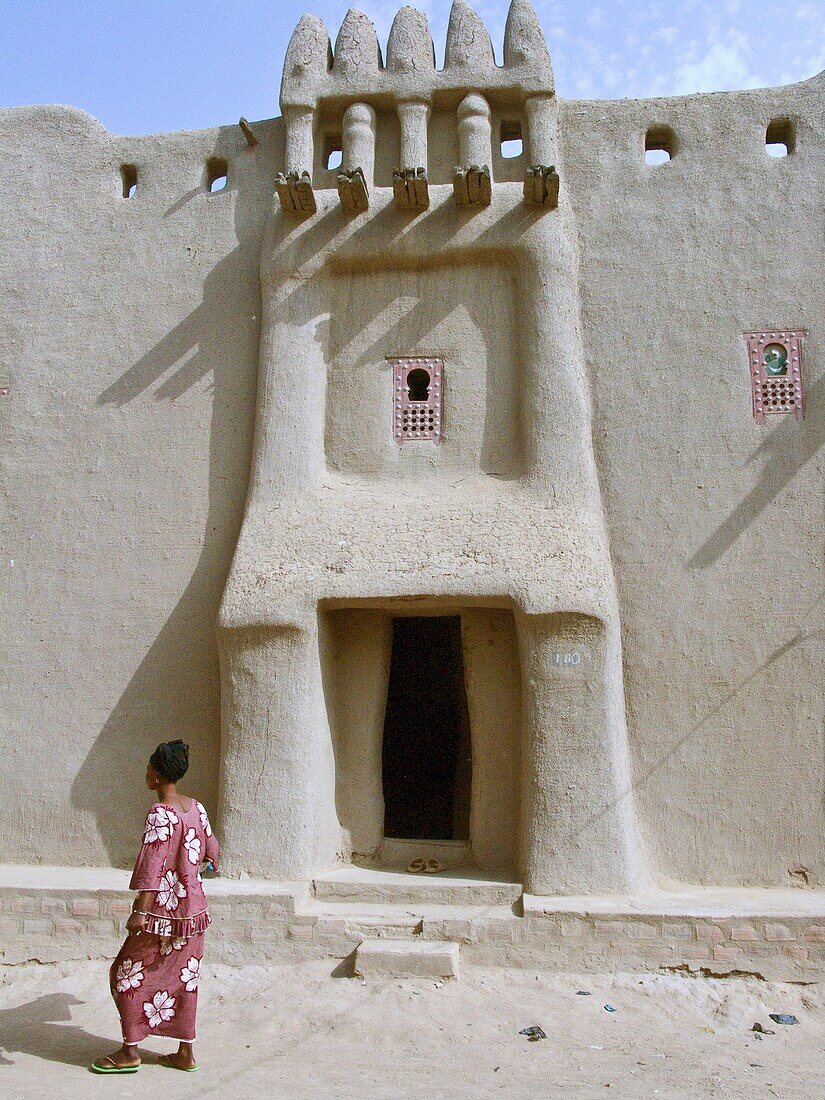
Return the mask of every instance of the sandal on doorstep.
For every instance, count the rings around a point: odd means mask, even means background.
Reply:
[[[180,1067],[168,1060],[173,1055],[167,1055],[158,1057],[158,1064],[162,1066],[184,1072],[194,1072],[198,1071],[200,1067],[196,1065],[189,1067]]]
[[[105,1056],[97,1061],[93,1062],[90,1068],[92,1072],[100,1074],[111,1074],[136,1073],[140,1067],[141,1063],[136,1065],[124,1066],[117,1065],[110,1056]]]
[[[441,872],[446,869],[445,865],[436,859],[432,858],[426,860],[423,869],[423,873],[433,874]]]
[[[407,867],[407,873],[418,873],[425,870],[427,861],[422,857],[416,857],[410,861]]]

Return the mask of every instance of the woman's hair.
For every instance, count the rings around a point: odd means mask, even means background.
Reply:
[[[173,783],[177,782],[185,775],[189,765],[189,745],[180,740],[176,740],[171,742],[159,744],[150,757],[149,763],[153,766],[158,773]]]

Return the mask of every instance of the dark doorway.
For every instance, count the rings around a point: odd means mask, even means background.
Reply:
[[[395,838],[466,840],[469,835],[471,752],[469,720],[464,682],[460,616],[395,618],[393,625],[393,641],[383,741],[383,786],[385,802],[384,836]]]

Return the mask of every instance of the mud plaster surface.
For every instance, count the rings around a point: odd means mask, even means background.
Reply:
[[[824,76],[795,85],[654,100],[560,101],[558,130],[538,127],[542,149],[562,167],[561,204],[570,203],[565,266],[549,268],[545,249],[536,286],[580,305],[566,314],[581,350],[577,377],[587,382],[593,424],[577,437],[590,447],[606,518],[603,559],[616,579],[630,775],[641,837],[655,885],[772,887],[825,882],[821,694],[823,302],[821,256]],[[251,451],[263,307],[259,270],[276,173],[288,164],[283,118],[252,122],[260,144],[251,152],[237,124],[191,133],[121,137],[74,107],[39,106],[0,111],[4,217],[0,217],[0,328],[4,345],[3,521],[8,635],[2,670],[8,774],[26,773],[31,788],[4,789],[0,809],[4,860],[128,867],[145,806],[143,788],[124,786],[113,814],[112,760],[138,776],[158,738],[185,737],[193,746],[192,782],[232,851],[232,815],[217,812],[222,741],[215,622],[243,514]],[[487,589],[484,536],[508,481],[522,473],[529,439],[567,459],[562,433],[512,411],[547,342],[545,329],[519,327],[520,284],[490,257],[562,217],[524,212],[519,183],[526,160],[492,154],[493,203],[474,215],[455,211],[449,182],[457,150],[456,104],[465,93],[489,90],[494,135],[529,85],[494,64],[486,35],[463,7],[454,23],[452,55],[474,60],[425,79],[450,93],[432,112],[429,129],[430,210],[413,220],[393,209],[390,190],[399,141],[397,111],[379,103],[372,209],[360,219],[344,218],[317,141],[318,217],[286,231],[318,297],[298,295],[284,315],[284,363],[306,347],[282,421],[297,424],[292,396],[329,382],[330,400],[365,379],[356,408],[384,416],[380,463],[350,414],[312,419],[324,476],[339,489],[340,515],[351,516],[355,497],[367,530],[393,470],[423,471],[391,442],[385,356],[418,348],[447,355],[446,422],[463,425],[464,451],[427,449],[427,488],[444,472],[474,472],[445,503],[437,530],[443,568]],[[771,325],[804,327],[805,422],[778,415],[762,428],[752,418],[743,332]],[[328,73],[325,32],[308,30],[303,45],[321,44],[318,73],[347,94],[318,123],[339,130],[344,109],[372,90],[401,91],[392,66],[366,71],[368,26],[351,17],[336,72]],[[581,485],[556,461],[542,497],[542,547],[565,532],[576,571],[557,558],[538,577],[545,592],[587,575],[582,509],[561,507]],[[331,549],[321,574],[349,598],[382,573],[382,559],[359,571],[360,539],[350,559],[333,524],[309,532]],[[534,28],[523,7],[501,55],[550,88],[550,70],[524,46]],[[650,125],[671,127],[678,143],[672,161],[655,168],[644,164],[645,133]],[[766,126],[780,117],[795,120],[795,151],[777,161],[764,153]],[[429,40],[406,15],[388,57],[431,55]],[[205,163],[215,156],[229,163],[225,191],[206,190]],[[453,507],[467,535],[459,546],[440,545]],[[124,202],[119,165],[137,166],[138,195]],[[432,266],[432,253],[447,242],[462,264]],[[288,514],[299,533],[313,499],[307,494]],[[353,332],[337,329],[333,319],[350,309]],[[309,451],[299,431],[292,466]],[[281,429],[273,433],[274,453],[287,453]],[[462,374],[456,348],[479,369]],[[323,733],[320,689],[312,727]],[[490,309],[478,299],[481,263]],[[575,890],[594,887],[577,872]],[[557,390],[550,408],[568,407]]]
[[[289,967],[206,968],[201,994],[197,1075],[174,1077],[152,1060],[173,1047],[171,1040],[148,1041],[140,1074],[113,1081],[92,1076],[85,1067],[93,1058],[115,1048],[118,1029],[103,962],[10,968],[0,976],[0,1087],[6,1097],[142,1096],[174,1091],[175,1096],[236,1096],[262,1089],[272,1097],[468,1097],[493,1096],[748,1097],[815,1098],[825,1095],[825,1058],[822,1047],[825,995],[822,985],[785,985],[738,979],[707,979],[675,975],[538,975],[525,971],[465,968],[460,982],[437,986],[430,980],[371,982],[331,977],[334,959]],[[768,1012],[792,1012],[800,1019],[798,1027],[772,1025]],[[530,1043],[517,1032],[534,1023],[543,1027],[548,1040]],[[777,1032],[758,1041],[750,1030],[756,1020]]]

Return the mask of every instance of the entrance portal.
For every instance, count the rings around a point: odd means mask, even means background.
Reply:
[[[385,805],[384,836],[401,839],[468,840],[469,834],[471,763],[470,726],[464,680],[460,616],[443,617],[402,617],[393,620],[392,651],[383,737],[383,786]]]

